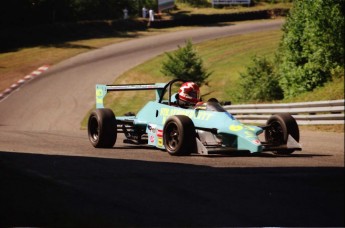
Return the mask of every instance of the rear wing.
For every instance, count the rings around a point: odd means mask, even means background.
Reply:
[[[107,85],[97,84],[96,87],[96,108],[104,108],[104,106],[103,102],[104,98],[108,92],[119,91],[123,91],[144,90],[155,90],[156,92],[156,101],[159,101],[163,91],[166,87],[167,83],[157,83],[153,84],[134,84],[114,85]]]

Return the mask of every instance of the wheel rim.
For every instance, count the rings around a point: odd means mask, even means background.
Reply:
[[[99,127],[98,123],[97,118],[93,117],[90,120],[89,125],[90,139],[94,142],[98,140],[99,138]]]
[[[166,141],[166,146],[168,147],[167,149],[171,151],[175,151],[178,146],[180,141],[179,138],[179,133],[177,125],[173,123],[169,123],[166,129],[165,137]]]
[[[283,144],[284,142],[284,132],[282,127],[279,122],[272,122],[270,125],[270,127],[268,129],[267,139],[266,140],[271,143],[276,144]]]

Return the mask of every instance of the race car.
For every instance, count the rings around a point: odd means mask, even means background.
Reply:
[[[176,79],[165,83],[141,84],[109,85],[96,85],[96,109],[91,112],[88,121],[88,136],[92,145],[97,148],[111,148],[115,145],[118,133],[123,133],[125,137],[123,143],[146,145],[167,151],[171,155],[189,155],[193,153],[205,155],[213,153],[220,153],[238,151],[254,153],[260,153],[266,151],[271,151],[277,154],[289,154],[302,149],[299,143],[300,134],[298,125],[293,117],[289,113],[271,115],[265,126],[245,125],[239,121],[230,113],[214,98],[206,102],[201,102],[194,107],[181,107],[176,104],[176,93],[171,93],[179,82],[183,84],[183,80]],[[104,98],[107,93],[115,91],[129,91],[131,90],[154,90],[156,95],[155,100],[150,101],[135,114],[120,116],[116,116],[112,110],[104,107]],[[260,140],[260,134],[264,134],[264,140]]]

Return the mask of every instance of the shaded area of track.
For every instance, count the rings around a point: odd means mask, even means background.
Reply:
[[[72,156],[42,155],[0,152],[0,181],[1,186],[0,222],[2,226],[48,226],[52,225],[63,226],[69,225],[76,226],[116,225],[137,226],[273,226],[344,226],[343,216],[344,210],[344,168],[327,167],[309,168],[288,167],[284,168],[217,168],[196,165],[84,157]]]

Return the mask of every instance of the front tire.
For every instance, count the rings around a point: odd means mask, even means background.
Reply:
[[[296,121],[290,114],[286,113],[281,113],[283,114],[276,114],[271,116],[267,122],[267,126],[268,126],[265,131],[265,138],[268,143],[274,145],[283,145],[287,144],[288,138],[290,134],[298,143],[300,138],[298,125]],[[294,152],[294,150],[292,149],[288,149],[284,150],[274,151],[274,153],[279,154],[290,154]]]
[[[192,120],[188,116],[180,115],[176,115],[168,118],[164,126],[163,133],[163,141],[165,148],[170,155],[180,156],[183,155],[188,155],[196,151],[196,133],[194,124]]]
[[[112,148],[114,145],[116,141],[117,137],[117,127],[115,115],[111,109],[105,109],[107,108],[103,109],[97,109],[93,111],[90,115],[88,122],[88,134],[89,140],[94,147],[97,148]]]

